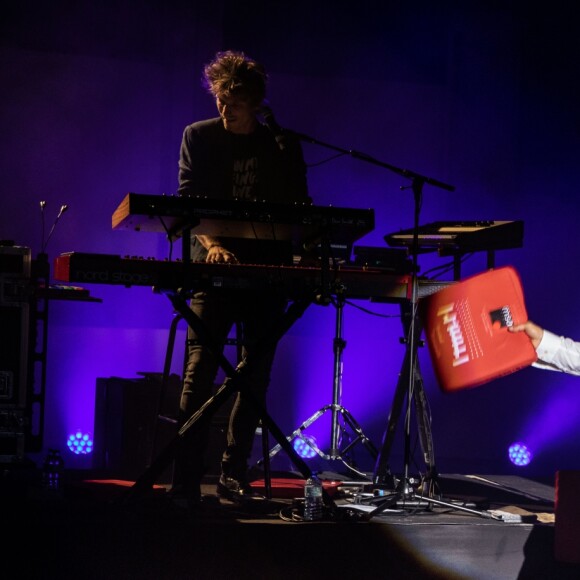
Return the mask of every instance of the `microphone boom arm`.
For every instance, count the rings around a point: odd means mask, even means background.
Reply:
[[[407,169],[400,168],[390,164],[378,160],[367,154],[354,150],[347,150],[319,140],[307,135],[288,129],[284,129],[286,133],[292,134],[299,139],[308,143],[322,146],[340,153],[345,154],[357,159],[388,169],[397,174],[403,177],[429,184],[449,191],[454,191],[455,187],[451,185]]]

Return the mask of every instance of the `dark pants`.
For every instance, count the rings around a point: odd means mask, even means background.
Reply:
[[[271,336],[272,329],[285,311],[287,302],[285,298],[274,293],[225,290],[196,293],[190,303],[191,309],[199,318],[215,343],[220,345],[220,354],[234,323],[241,323],[243,339],[242,356],[247,358],[251,372],[247,373],[243,382],[238,381],[240,388],[231,413],[227,437],[227,445],[222,458],[222,473],[240,480],[245,477],[256,431],[260,418],[252,399],[264,406],[276,347],[270,339],[266,341],[267,348],[263,348],[264,340]],[[214,383],[219,367],[219,360],[200,340],[193,329],[189,328],[187,354],[180,408],[180,416],[182,424],[211,397]],[[177,457],[178,475],[185,486],[198,486],[206,469],[204,458],[208,442],[211,417],[203,417],[183,439]]]

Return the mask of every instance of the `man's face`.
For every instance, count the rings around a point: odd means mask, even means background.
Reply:
[[[234,96],[225,97],[219,94],[216,98],[216,103],[219,114],[223,121],[225,129],[233,133],[243,134],[252,132],[256,125],[256,107],[246,100],[242,98]]]

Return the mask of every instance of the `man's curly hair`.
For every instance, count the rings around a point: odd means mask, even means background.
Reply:
[[[217,53],[214,59],[203,68],[203,85],[213,97],[222,96],[229,97],[234,96],[244,99],[254,105],[260,105],[265,98],[268,78],[264,67],[241,52],[235,51],[226,51]]]

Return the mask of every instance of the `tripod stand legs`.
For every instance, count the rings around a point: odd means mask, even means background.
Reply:
[[[432,436],[426,396],[417,358],[418,341],[414,341],[413,346],[408,345],[405,354],[390,413],[381,448],[375,466],[373,483],[379,487],[390,489],[395,489],[397,485],[389,467],[389,459],[399,418],[406,398],[409,394],[411,359],[413,363],[413,382],[411,386],[412,396],[416,411],[420,441],[427,470],[427,478],[431,487],[436,474]],[[405,337],[410,324],[410,317],[414,315],[411,306],[404,303],[401,307]],[[421,328],[416,320],[417,337],[421,334]],[[410,417],[406,417],[407,422]]]
[[[305,442],[316,453],[325,460],[339,460],[345,462],[344,458],[351,449],[359,442],[367,449],[373,459],[377,459],[378,451],[349,411],[340,404],[342,389],[342,354],[347,343],[343,338],[343,313],[345,301],[344,288],[338,287],[334,304],[336,313],[335,318],[335,334],[333,342],[334,359],[333,372],[333,394],[332,403],[321,408],[307,419],[285,439],[289,442],[297,438]],[[327,412],[331,413],[330,451],[327,455],[315,443],[303,435],[303,431]],[[340,417],[352,432],[353,438],[344,448],[340,449],[341,437],[341,432],[346,432],[345,428],[340,426]],[[282,449],[279,443],[269,451],[268,457],[272,458]],[[347,462],[347,467],[351,467]]]
[[[297,438],[305,442],[316,453],[322,458],[326,460],[342,460],[353,447],[360,442],[367,448],[373,459],[377,457],[377,449],[371,441],[364,433],[362,429],[348,410],[341,406],[331,404],[323,407],[317,411],[306,420],[285,439],[290,442]],[[342,416],[344,420],[353,432],[355,436],[342,450],[338,447],[331,449],[330,453],[326,454],[310,439],[303,435],[304,430],[329,411],[332,411],[337,417]],[[274,457],[283,447],[279,444],[271,449],[268,454],[269,458]],[[259,465],[263,460],[258,461]],[[338,430],[338,420],[336,424]]]

